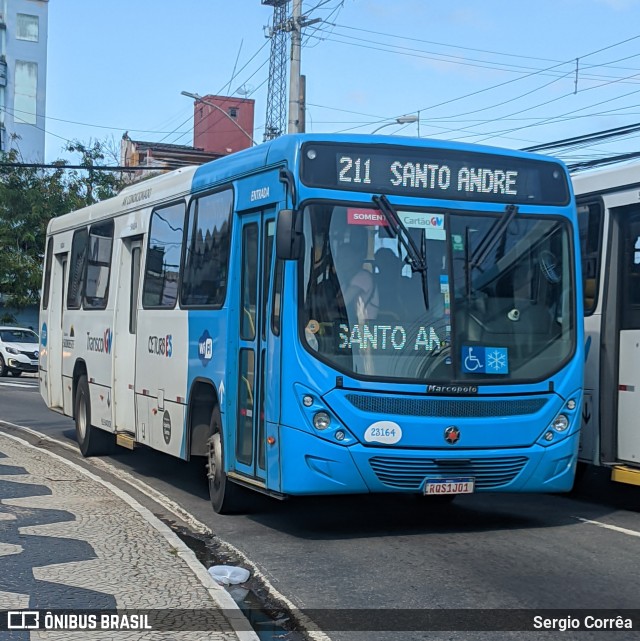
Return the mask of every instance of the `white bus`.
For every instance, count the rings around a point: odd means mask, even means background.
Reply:
[[[640,164],[629,165],[584,173],[572,177],[578,208],[582,255],[585,321],[585,336],[587,351],[585,374],[585,397],[579,461],[612,468],[612,480],[640,486]]]

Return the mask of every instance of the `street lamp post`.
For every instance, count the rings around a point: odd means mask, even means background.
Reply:
[[[199,94],[185,91],[181,91],[181,95],[192,98],[194,101],[203,103],[219,111],[223,114],[239,129],[248,137],[252,145],[256,144],[254,140],[250,134],[243,128],[223,109],[217,105],[203,98]]]
[[[397,118],[392,122],[386,123],[382,125],[370,133],[374,134],[383,128],[389,126],[398,124],[402,125],[407,124],[418,122],[419,118],[416,114],[401,116]]]

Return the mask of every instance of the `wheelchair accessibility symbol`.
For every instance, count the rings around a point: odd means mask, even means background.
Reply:
[[[493,374],[508,374],[508,349],[501,347],[464,346],[462,349],[462,368],[464,373]]]

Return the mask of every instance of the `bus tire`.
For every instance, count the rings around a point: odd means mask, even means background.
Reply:
[[[218,410],[215,408],[211,421],[210,437],[207,441],[207,472],[210,500],[215,512],[221,514],[233,514],[242,510],[242,497],[243,489],[228,479],[224,465],[225,460],[221,422]]]
[[[85,457],[97,456],[110,453],[113,449],[114,444],[112,435],[91,425],[91,409],[89,388],[87,378],[84,374],[79,380],[76,391],[75,400],[75,415],[76,436],[81,453]]]

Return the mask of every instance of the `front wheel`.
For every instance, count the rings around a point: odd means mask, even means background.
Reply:
[[[5,377],[7,374],[7,368],[4,360],[1,354],[0,356],[0,377]]]
[[[91,425],[91,408],[89,388],[86,376],[81,376],[77,384],[75,403],[75,415],[76,435],[81,453],[86,457],[96,456],[110,453],[113,450],[114,444],[112,435]]]
[[[210,498],[212,506],[215,512],[221,514],[232,514],[241,511],[244,503],[242,499],[243,489],[228,479],[224,466],[224,450],[221,423],[219,413],[215,410],[211,422],[211,432],[207,444],[207,472]]]

